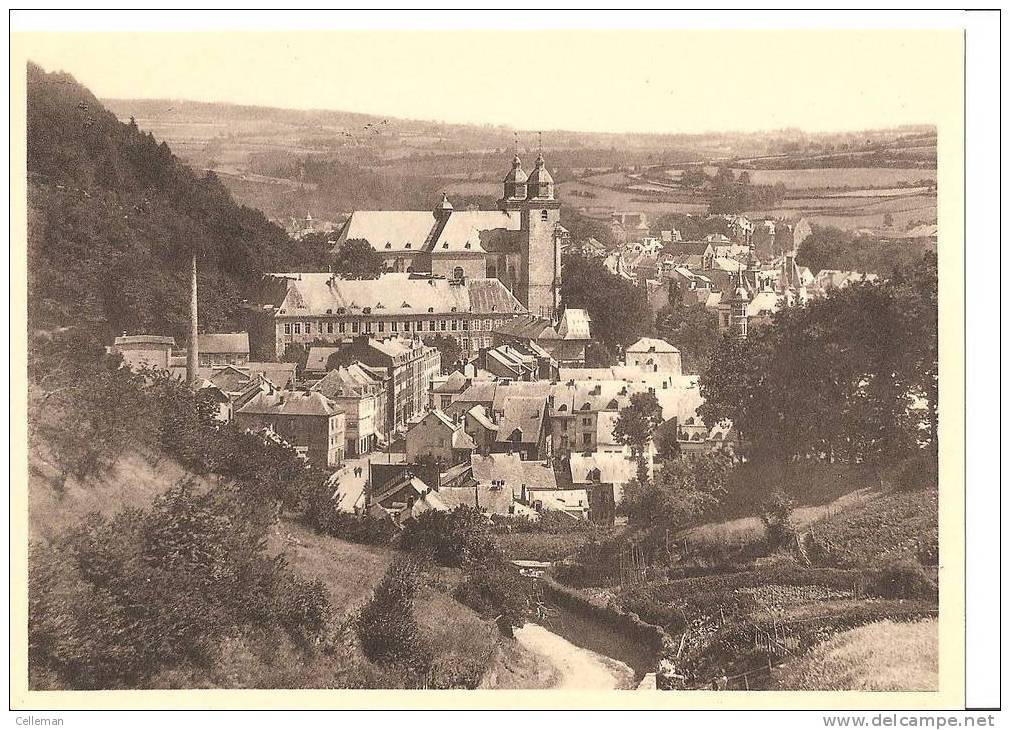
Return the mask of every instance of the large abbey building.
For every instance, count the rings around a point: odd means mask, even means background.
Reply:
[[[433,211],[354,211],[343,227],[336,242],[337,248],[349,240],[360,239],[367,241],[382,257],[388,270],[396,272],[427,272],[453,280],[493,278],[501,281],[532,314],[552,321],[558,316],[561,275],[560,244],[563,231],[560,225],[560,203],[555,197],[554,182],[540,153],[531,172],[527,175],[517,154],[505,178],[503,193],[496,210],[455,211],[445,195]]]

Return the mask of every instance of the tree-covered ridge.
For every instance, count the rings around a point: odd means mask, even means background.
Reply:
[[[209,329],[237,327],[240,323],[240,304],[265,271],[288,269],[297,263],[302,269],[322,268],[325,253],[292,242],[283,231],[255,210],[237,205],[213,173],[199,175],[178,161],[166,144],[141,131],[134,122],[120,123],[90,92],[65,73],[48,73],[30,63],[27,69],[27,153],[28,189],[29,323],[32,328],[81,325],[106,335],[127,331],[146,331],[181,336],[185,330],[189,257],[195,252],[200,259],[201,321]]]

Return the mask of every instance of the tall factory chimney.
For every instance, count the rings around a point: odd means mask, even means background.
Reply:
[[[191,272],[190,329],[187,353],[186,373],[187,381],[191,385],[196,381],[199,358],[198,347],[198,308],[197,285],[197,260],[195,252],[192,257]]]

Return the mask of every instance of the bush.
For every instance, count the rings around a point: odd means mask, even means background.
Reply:
[[[621,596],[620,603],[625,610],[635,613],[646,622],[662,626],[669,634],[677,634],[683,632],[687,627],[687,620],[682,610],[675,606],[655,600],[648,588],[636,588]]]
[[[425,673],[430,665],[430,652],[421,639],[419,628],[413,613],[413,600],[417,590],[419,569],[415,560],[409,557],[399,557],[391,564],[357,619],[357,632],[366,656],[377,663],[399,665],[419,674]]]
[[[524,625],[529,608],[529,584],[512,566],[505,563],[493,563],[467,566],[466,577],[456,590],[455,598],[484,616],[500,617],[502,626],[520,627]]]
[[[918,598],[928,600],[937,600],[937,586],[921,565],[910,561],[899,561],[891,564],[880,570],[868,574],[862,584],[864,592],[884,598]]]
[[[922,452],[903,461],[893,468],[887,476],[893,489],[897,491],[912,491],[926,489],[936,489],[938,484],[938,465],[936,452],[930,449],[926,449]]]
[[[478,510],[467,506],[462,506],[450,512],[431,510],[414,519],[409,520],[400,537],[400,546],[409,553],[426,556],[438,564],[449,567],[459,567],[467,560],[473,561],[488,560],[491,555],[501,557],[501,552],[494,543],[488,518]]]
[[[79,529],[51,545],[32,545],[29,578],[29,662],[36,674],[57,677],[62,688],[85,689],[137,688],[159,672],[213,665],[226,638],[259,635],[275,641],[286,634],[302,645],[311,644],[324,632],[329,605],[321,584],[302,580],[282,562],[267,554],[263,532],[238,511],[225,492],[199,494],[184,482],[165,493],[148,510],[125,510],[111,519],[92,514]]]
[[[791,499],[782,490],[773,493],[761,506],[760,516],[766,530],[768,546],[773,550],[783,547],[796,536],[796,530],[792,523],[791,516],[793,504]]]

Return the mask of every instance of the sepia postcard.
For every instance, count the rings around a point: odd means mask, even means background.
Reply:
[[[11,702],[13,709],[210,708],[940,708],[964,704],[963,34],[960,30],[656,29],[386,29],[24,32],[11,34],[12,345]]]

